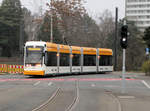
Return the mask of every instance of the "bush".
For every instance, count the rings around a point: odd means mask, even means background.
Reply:
[[[144,62],[142,66],[142,71],[145,72],[146,76],[150,76],[150,60],[149,60],[145,62]]]

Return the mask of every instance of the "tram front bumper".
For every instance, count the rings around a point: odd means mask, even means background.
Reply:
[[[37,75],[44,76],[45,72],[46,71],[33,71],[29,70],[31,71],[25,70],[24,73],[24,75]]]

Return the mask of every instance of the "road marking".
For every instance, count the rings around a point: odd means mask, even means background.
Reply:
[[[92,88],[93,87],[97,86],[95,84],[91,84]]]
[[[114,88],[120,87],[121,86],[113,85],[105,85],[102,87]]]
[[[7,82],[4,80],[0,80],[0,82]]]
[[[143,80],[141,80],[142,82],[146,87],[150,89],[150,86],[147,84],[149,83],[147,83]]]
[[[49,81],[48,86],[50,86],[54,83],[50,82]]]
[[[39,81],[35,83],[34,86],[38,85],[40,82],[41,81]]]
[[[123,99],[135,99],[135,97],[133,96],[118,96],[118,98]]]
[[[123,79],[119,78],[78,78],[64,79],[59,78],[61,79],[57,78],[44,79],[46,78],[42,79],[44,78],[40,79],[20,79],[22,78],[18,79],[12,79],[14,78],[10,79],[3,78],[1,79],[0,80],[1,81],[7,81],[5,82],[10,81],[54,81],[58,82],[67,81],[72,81],[70,82],[75,81],[79,81],[84,82],[89,81],[93,82],[102,81],[120,81]],[[133,81],[137,79],[135,79],[126,79],[126,81]]]

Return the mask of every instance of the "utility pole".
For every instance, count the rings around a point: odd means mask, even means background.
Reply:
[[[53,17],[51,12],[51,32],[50,41],[53,42]]]
[[[52,3],[50,4],[51,14],[51,29],[50,33],[51,31],[50,36],[50,42],[53,42],[53,14],[52,7]],[[51,2],[52,2],[52,1],[51,0]]]
[[[117,45],[118,41],[117,43],[118,39],[118,7],[116,7],[116,15],[115,19],[116,17],[115,22],[115,34],[114,47],[115,45],[114,52],[114,57],[115,55],[114,62],[114,69],[116,72],[117,68]]]
[[[125,20],[127,16],[127,14],[126,16],[127,6],[127,0],[125,0]]]
[[[18,30],[20,30],[19,34],[20,32],[19,43],[19,47],[20,57],[24,56],[22,55],[23,53],[23,45],[24,41],[23,43],[24,39],[24,35],[23,32],[24,34],[23,30],[24,26],[23,25],[23,20],[21,18],[20,23],[20,29]]]
[[[42,0],[41,0],[41,4],[40,9],[41,17],[42,19],[43,9],[42,4]]]

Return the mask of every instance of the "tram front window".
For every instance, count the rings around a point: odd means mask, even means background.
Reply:
[[[39,47],[39,51],[38,49],[37,51],[38,47],[35,51],[34,47],[32,50],[32,48],[28,48],[26,52],[26,54],[25,63],[27,67],[30,66],[41,66],[42,64],[43,58],[42,60],[43,56],[42,57],[43,53],[41,49]]]

